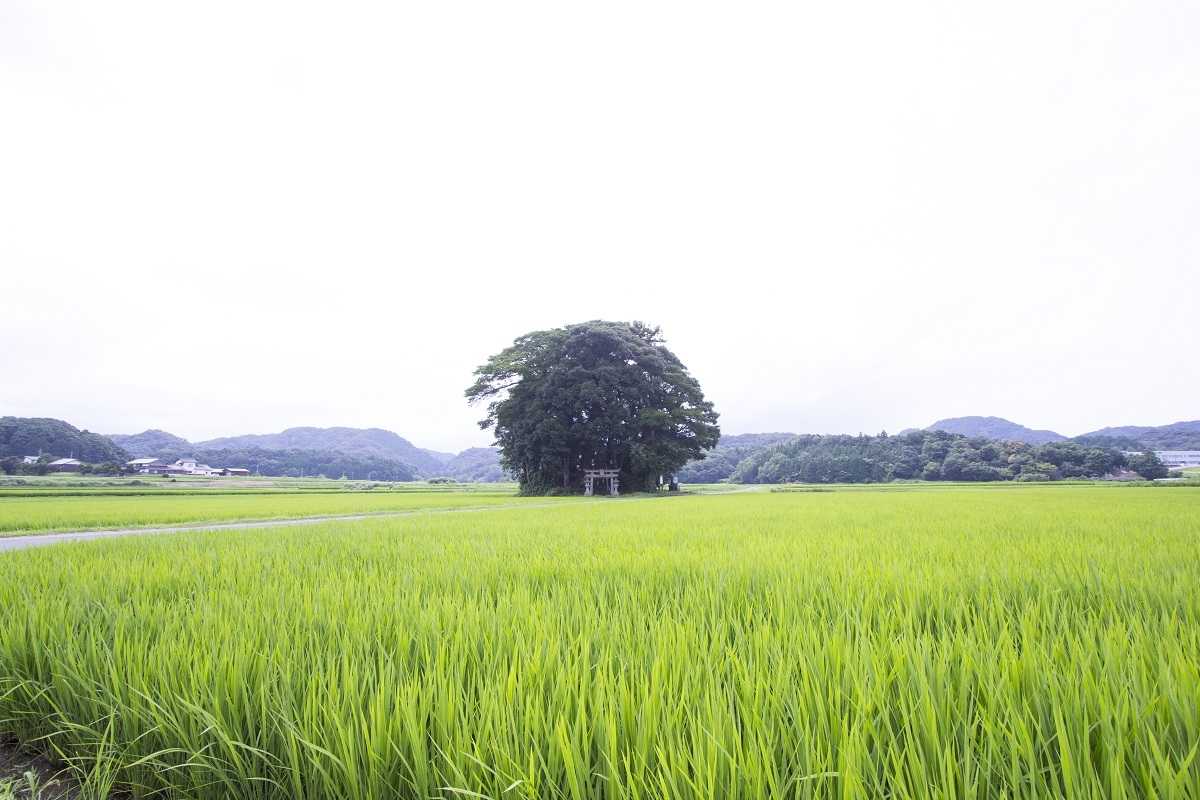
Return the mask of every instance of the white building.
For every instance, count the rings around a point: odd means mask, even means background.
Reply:
[[[1165,451],[1155,451],[1155,454],[1164,465],[1171,468],[1196,467],[1200,467],[1200,451]]]
[[[206,476],[220,476],[223,472],[219,469],[215,469],[205,464],[198,463],[195,459],[178,459],[172,466],[182,471],[187,474]]]

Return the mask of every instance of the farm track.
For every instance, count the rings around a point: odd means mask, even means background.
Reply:
[[[563,507],[567,505],[590,505],[600,503],[651,499],[653,498],[635,496],[615,499],[606,498],[572,503],[553,503],[515,504],[453,508],[374,512],[270,519],[191,523],[177,525],[115,529],[100,529],[51,532],[40,534],[9,536],[0,536],[0,553],[73,541],[87,541],[108,538],[141,535],[169,534],[202,531],[243,530],[282,527],[293,527],[343,521],[358,521],[370,519],[423,516],[443,514]]]

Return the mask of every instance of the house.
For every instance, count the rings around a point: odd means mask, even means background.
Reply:
[[[191,474],[186,470],[177,466],[158,463],[155,463],[141,469],[138,471],[144,474],[176,475]]]
[[[221,470],[213,468],[205,464],[198,463],[194,458],[178,459],[172,466],[180,470],[183,474],[187,474],[203,476],[218,476],[222,474]]]
[[[39,462],[40,456],[33,455],[35,456],[26,456],[22,457],[22,464],[26,465],[35,464]]]
[[[126,462],[126,469],[136,472],[149,473],[152,466],[159,464],[159,460],[155,458],[138,458]]]
[[[222,474],[229,476],[247,477],[251,474],[250,470],[242,468],[225,468],[221,470]]]
[[[73,458],[60,458],[49,463],[48,467],[50,471],[61,472],[79,472],[83,464],[81,461]]]

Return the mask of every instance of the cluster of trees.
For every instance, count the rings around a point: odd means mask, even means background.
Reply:
[[[1166,477],[1167,471],[1151,452],[1128,460],[1119,450],[1062,442],[1037,445],[964,436],[940,431],[914,431],[895,436],[834,436],[800,435],[784,443],[757,450],[738,463],[727,479],[735,483],[858,483],[916,479],[938,481],[1046,481],[1073,478],[1097,478],[1128,467],[1147,478]]]
[[[518,478],[523,493],[577,492],[582,489],[585,468],[619,469],[621,487],[630,490],[654,490],[661,475],[670,474],[716,445],[719,435],[716,412],[682,362],[664,346],[660,330],[640,323],[594,321],[526,334],[475,371],[477,380],[465,393],[471,403],[487,402],[487,414],[480,427],[493,429],[502,453],[502,466]]]
[[[715,448],[707,452],[703,458],[688,463],[677,474],[678,480],[685,483],[716,483],[728,480],[740,463],[754,453],[767,447],[793,439],[796,434],[788,433],[753,433],[727,436],[722,436]]]
[[[0,458],[13,457],[18,458],[42,454],[57,458],[70,457],[94,464],[111,463],[123,464],[129,457],[125,451],[103,435],[79,429],[61,420],[49,418],[24,418],[7,416],[0,418]]]

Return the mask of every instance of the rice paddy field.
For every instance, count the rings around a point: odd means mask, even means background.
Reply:
[[[1010,486],[930,490],[735,493],[580,503],[469,514],[434,514],[246,532],[203,532],[69,544],[0,555],[0,730],[40,746],[74,769],[94,797],[115,786],[134,797],[327,800],[339,798],[1199,798],[1200,781],[1200,490],[1085,486]]]
[[[518,498],[512,490],[476,491],[415,490],[395,491],[227,491],[209,490],[136,492],[91,490],[0,492],[0,536],[86,529],[116,528],[239,520],[265,520],[296,517],[456,509],[535,503],[570,502],[570,498]]]

